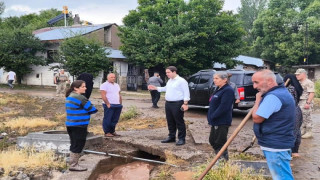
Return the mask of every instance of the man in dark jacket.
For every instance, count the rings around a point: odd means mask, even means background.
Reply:
[[[269,70],[263,70],[255,73],[252,78],[254,88],[258,90],[252,116],[254,124],[254,132],[258,140],[258,144],[260,145],[265,157],[266,157],[267,163],[273,179],[278,180],[293,180],[292,170],[290,166],[291,154],[291,149],[294,145],[295,138],[293,133],[295,117],[295,103],[293,98],[287,89],[283,86],[278,86],[275,74]]]
[[[229,126],[231,126],[232,118],[232,109],[233,103],[235,98],[233,89],[228,83],[228,74],[224,72],[218,72],[214,74],[214,83],[217,87],[216,91],[213,94],[210,99],[208,114],[208,123],[212,126],[210,134],[209,141],[215,152],[217,154],[226,142],[228,133]],[[228,161],[228,151],[226,150],[223,154],[223,158]]]

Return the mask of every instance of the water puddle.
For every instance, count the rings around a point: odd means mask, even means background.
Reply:
[[[109,173],[104,173],[99,175],[97,179],[98,180],[116,180],[114,179],[121,180],[149,180],[150,176],[150,172],[154,167],[154,166],[144,162],[140,162],[136,161],[131,163],[126,164],[116,167]]]
[[[92,173],[89,178],[89,180],[145,180],[149,180],[150,178],[150,173],[153,169],[154,167],[158,165],[157,163],[153,163],[142,161],[135,161],[131,158],[110,157],[110,158],[100,161],[96,168],[95,169]],[[164,159],[158,156],[155,156],[148,153],[141,151],[139,151],[134,153],[134,157],[137,157],[145,159],[160,161],[164,162]]]

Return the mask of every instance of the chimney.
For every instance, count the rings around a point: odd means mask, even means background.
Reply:
[[[75,14],[74,21],[74,25],[80,25],[80,19],[79,14]]]

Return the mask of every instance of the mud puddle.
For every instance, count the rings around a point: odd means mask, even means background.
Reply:
[[[105,173],[99,174],[97,180],[115,180],[113,179],[122,180],[149,180],[150,176],[150,171],[155,167],[152,165],[144,162],[140,162],[136,161],[134,162],[122,165],[116,167],[109,173]]]

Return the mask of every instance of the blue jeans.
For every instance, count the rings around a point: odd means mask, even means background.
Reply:
[[[103,129],[105,134],[110,133],[114,133],[115,131],[116,124],[118,123],[120,117],[121,111],[123,106],[120,104],[111,104],[109,109],[106,104],[103,104],[104,110],[103,126]]]
[[[294,179],[292,173],[291,166],[290,168],[291,154],[291,150],[287,151],[275,152],[267,151],[263,150],[264,155],[266,158],[269,169],[272,176],[273,180],[292,180]]]

